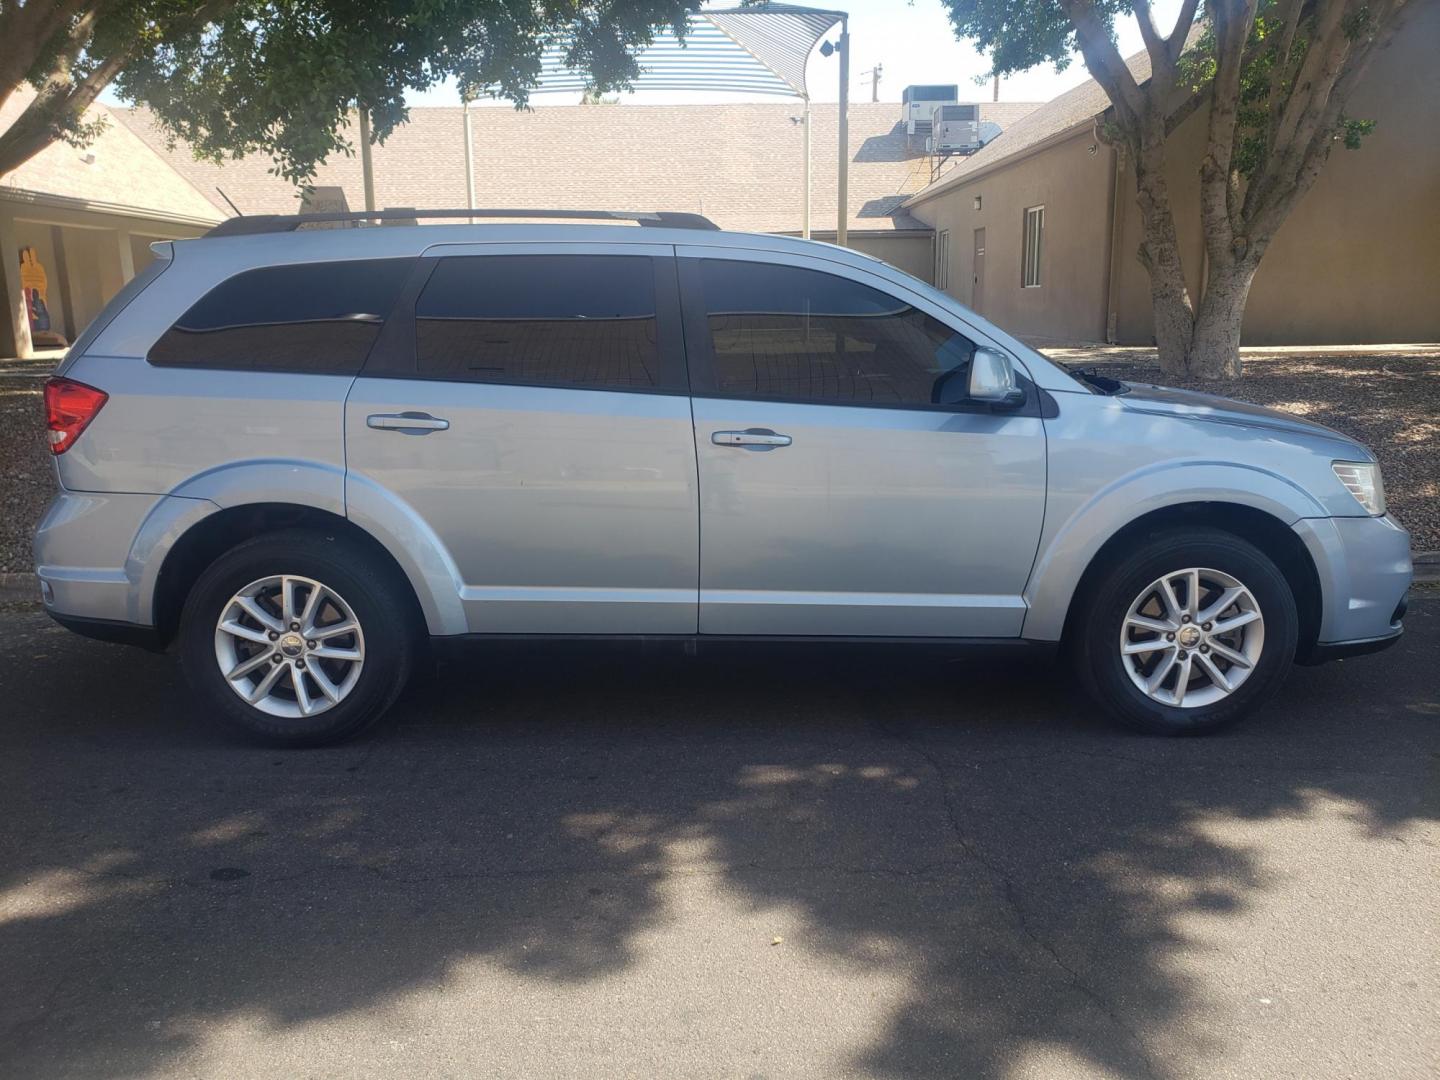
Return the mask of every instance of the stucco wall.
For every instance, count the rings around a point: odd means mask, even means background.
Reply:
[[[878,234],[864,235],[851,232],[848,236],[848,247],[877,258],[928,283],[933,281],[933,261],[932,238],[929,233],[896,233],[892,235]],[[835,243],[836,233],[832,231],[812,231],[812,240]],[[784,233],[783,235],[798,236],[798,233]]]
[[[948,292],[1008,331],[1035,340],[1099,340],[1103,335],[1107,283],[1108,215],[1112,154],[1086,131],[912,207],[913,214],[937,230],[950,230],[950,263]],[[1042,204],[1046,209],[1040,287],[1023,289],[1021,259],[1025,209]],[[983,295],[976,306],[973,294],[975,230],[984,227],[986,246]],[[981,198],[981,210],[973,209],[976,196]]]
[[[1440,67],[1433,63],[1434,45],[1440,41],[1440,4],[1412,5],[1387,49],[1376,55],[1346,110],[1353,117],[1377,120],[1377,127],[1356,152],[1337,145],[1314,187],[1286,220],[1264,256],[1250,294],[1243,329],[1245,345],[1440,341],[1440,81]],[[1190,118],[1176,134],[1169,175],[1186,268],[1193,290],[1203,269],[1198,197],[1198,169],[1203,153],[1207,117],[1203,111]],[[1133,255],[1141,232],[1132,171],[1123,175],[1124,241],[1119,248],[1118,330],[1121,343],[1149,343],[1153,336],[1148,277]]]
[[[1377,127],[1357,152],[1337,146],[1316,185],[1283,225],[1266,254],[1252,289],[1242,337],[1246,345],[1440,341],[1440,119],[1440,66],[1433,63],[1434,44],[1440,40],[1440,3],[1411,5],[1388,48],[1376,55],[1349,105],[1349,116],[1377,120]],[[1112,218],[1109,180],[1113,157],[1103,146],[1090,156],[1091,133],[1084,131],[911,207],[913,214],[938,230],[951,229],[951,293],[968,304],[974,228],[987,228],[986,283],[981,312],[1012,332],[1037,339],[1102,341],[1113,312],[1115,340],[1129,345],[1153,341],[1149,278],[1135,256],[1142,235],[1132,169],[1122,166],[1118,174],[1118,222]],[[1200,109],[1175,135],[1170,154],[1169,180],[1184,267],[1193,295],[1198,295],[1205,267],[1198,198],[1207,113]],[[1046,204],[1046,244],[1040,289],[1020,289],[1023,208]],[[1114,222],[1113,294],[1109,296],[1106,257]],[[971,210],[976,194],[983,195],[982,211]]]

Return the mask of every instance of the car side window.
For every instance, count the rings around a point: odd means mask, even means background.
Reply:
[[[903,300],[842,276],[805,268],[747,261],[702,259],[699,272],[713,366],[713,391],[723,395],[822,403],[903,406],[951,405],[963,401],[975,345],[968,339]]]
[[[257,268],[240,273],[218,284],[181,316],[151,348],[148,361],[159,366],[348,374],[358,372],[375,342],[414,263],[410,258],[305,263]]]
[[[621,390],[663,389],[667,376],[661,362],[657,317],[655,260],[649,256],[564,254],[456,256],[441,258],[416,303],[416,360],[419,375],[448,380]]]

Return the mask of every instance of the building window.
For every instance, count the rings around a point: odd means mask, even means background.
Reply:
[[[1041,260],[1042,256],[1045,209],[1043,205],[1025,209],[1024,214],[1022,271],[1022,286],[1026,288],[1039,287],[1041,283]]]
[[[943,291],[949,288],[950,248],[950,234],[948,230],[942,230],[936,235],[935,287]]]

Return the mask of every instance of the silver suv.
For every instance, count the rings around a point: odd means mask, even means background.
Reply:
[[[316,744],[352,736],[388,709],[431,638],[589,637],[939,642],[957,646],[1063,647],[1081,685],[1120,722],[1153,733],[1207,732],[1234,720],[1275,693],[1292,664],[1376,650],[1399,638],[1411,570],[1407,532],[1388,516],[1375,455],[1344,435],[1282,413],[1199,394],[1128,384],[1060,368],[934,288],[855,251],[782,237],[726,233],[691,215],[584,215],[626,217],[645,227],[573,222],[298,229],[304,218],[235,218],[204,238],[155,245],[158,257],[89,327],[45,390],[60,491],[39,528],[35,548],[44,601],[58,622],[90,636],[177,647],[190,680],[215,717],[271,744]]]

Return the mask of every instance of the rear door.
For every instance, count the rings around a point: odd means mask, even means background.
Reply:
[[[698,547],[696,470],[672,248],[646,244],[445,245],[430,249],[383,341],[352,390],[346,407],[347,494],[380,491],[413,518],[417,533],[434,535],[457,570],[468,627],[473,633],[618,634],[695,633],[697,622]]]
[[[1045,443],[1037,389],[1026,380],[1027,405],[1004,413],[963,399],[975,344],[990,342],[921,295],[866,272],[818,258],[757,252],[679,247],[701,498],[701,633],[756,635],[1018,637],[1025,610],[1022,594],[1038,544],[1045,499]]]

